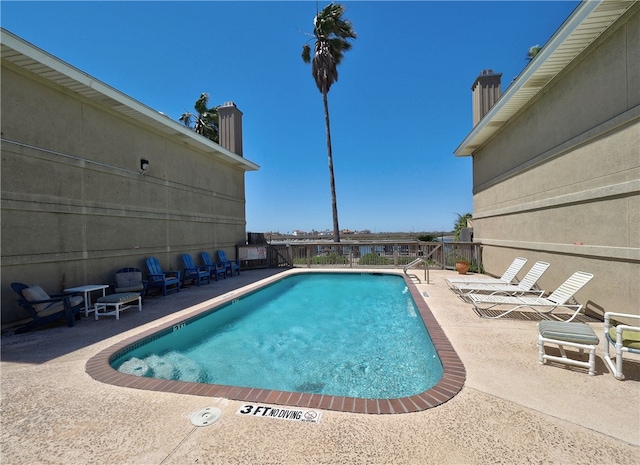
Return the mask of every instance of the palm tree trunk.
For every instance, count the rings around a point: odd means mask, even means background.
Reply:
[[[335,185],[335,181],[333,164],[332,149],[329,114],[327,92],[323,92],[323,99],[325,119],[326,129],[327,145],[328,161],[330,180],[332,205],[333,225],[334,242],[340,242],[340,237],[338,220],[337,201]]]

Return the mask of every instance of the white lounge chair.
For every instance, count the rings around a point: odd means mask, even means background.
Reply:
[[[575,309],[573,315],[566,321],[569,322],[574,319],[582,308],[582,304],[573,304],[567,303],[583,286],[593,278],[593,274],[578,271],[571,276],[555,290],[552,294],[547,297],[537,296],[516,296],[492,295],[472,293],[466,295],[472,302],[478,314],[483,317],[490,318],[500,318],[520,308],[530,308],[541,315],[549,314],[555,309],[559,307],[564,307],[570,309]],[[496,316],[488,316],[484,315],[478,310],[487,310],[502,305],[508,305],[512,307]]]
[[[550,264],[546,262],[538,261],[532,267],[529,271],[517,285],[509,284],[499,284],[476,282],[478,283],[462,283],[454,284],[452,288],[453,291],[463,296],[469,293],[484,293],[514,295],[520,295],[528,293],[535,293],[542,295],[542,290],[534,290],[534,287],[541,276],[546,271]]]
[[[623,352],[640,354],[640,325],[635,326],[620,324],[613,326],[611,321],[611,317],[623,317],[629,319],[636,319],[640,320],[640,315],[627,314],[612,312],[605,312],[604,321],[605,350],[604,355],[604,359],[614,375],[618,379],[624,379],[623,368]],[[616,359],[615,362],[611,359],[610,350],[610,345],[614,346]]]
[[[475,277],[455,278],[447,278],[446,281],[450,288],[451,287],[456,284],[463,283],[478,283],[511,284],[519,272],[523,267],[527,261],[527,259],[517,256],[511,264],[500,278]]]

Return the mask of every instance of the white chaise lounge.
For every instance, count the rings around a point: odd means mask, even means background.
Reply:
[[[507,284],[511,284],[519,272],[523,267],[527,261],[527,259],[517,256],[511,264],[500,278],[481,277],[475,276],[451,278],[446,279],[447,284],[451,287],[456,284],[463,283],[482,283]]]
[[[497,294],[493,295],[471,293],[466,295],[473,304],[477,312],[481,317],[490,318],[500,318],[512,312],[521,308],[529,308],[543,316],[550,313],[558,307],[564,307],[569,309],[573,309],[574,312],[567,322],[572,321],[578,314],[582,308],[582,304],[575,304],[567,303],[583,286],[593,278],[593,274],[578,271],[571,276],[555,290],[552,294],[547,297],[537,296],[506,296]],[[489,316],[480,311],[492,309],[497,306],[509,306],[512,307],[495,316]]]
[[[451,289],[462,296],[469,293],[485,293],[509,295],[520,295],[528,293],[536,293],[541,295],[543,291],[534,289],[537,282],[550,265],[548,262],[537,261],[529,271],[517,285],[511,284],[502,284],[478,282],[470,283],[454,283]]]

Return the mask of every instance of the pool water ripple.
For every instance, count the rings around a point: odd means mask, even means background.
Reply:
[[[351,359],[334,363],[328,373],[312,372],[301,365],[290,369],[298,375],[295,382],[285,388],[274,389],[223,384],[208,373],[200,363],[189,358],[189,363],[183,358],[192,345],[192,341],[224,328],[228,332],[233,331],[239,316],[236,312],[218,311],[258,294],[263,297],[251,308],[243,310],[246,315],[259,310],[263,304],[278,295],[277,283],[284,280],[290,288],[295,287],[285,278],[303,274],[319,274],[314,270],[294,269],[278,275],[273,284],[261,286],[256,292],[255,287],[246,287],[233,292],[233,298],[218,298],[215,309],[198,304],[182,313],[180,317],[140,331],[102,350],[87,361],[86,372],[96,381],[126,388],[207,397],[218,397],[253,404],[267,404],[365,414],[398,414],[422,411],[436,407],[452,399],[464,387],[466,370],[452,345],[411,278],[393,271],[383,273],[402,278],[406,287],[401,291],[412,297],[415,306],[405,303],[404,314],[428,327],[435,351],[430,357],[441,359],[442,375],[435,385],[417,394],[400,397],[390,394],[388,398],[362,398],[357,390],[352,389],[344,395],[328,395],[319,393],[327,389],[326,385],[334,378],[344,385],[349,383],[352,377],[359,373],[367,374],[380,365],[394,364],[407,372],[414,370],[396,356],[412,347],[410,343],[379,354],[364,362],[354,355]],[[304,328],[300,328],[283,331],[277,345],[255,337],[257,347],[270,351],[269,360],[288,356],[292,349],[305,344],[307,352],[318,348],[308,342]],[[144,359],[148,356],[153,367],[159,354],[167,358],[171,369],[165,370],[162,364],[157,364],[158,370],[172,380],[139,376],[152,370]],[[139,350],[169,335],[174,337],[173,346],[164,353]],[[351,270],[336,270],[322,273],[343,276],[361,274]],[[191,323],[214,315],[215,324],[200,325]],[[115,370],[124,361],[129,364],[129,375]],[[224,359],[228,348],[224,347],[210,356]],[[366,333],[368,321],[360,319],[361,333]],[[316,318],[315,325],[329,324],[326,318]],[[261,360],[260,355],[251,353],[246,358]],[[338,343],[343,344],[351,338],[343,336]],[[339,324],[334,330],[339,335],[342,328]],[[237,365],[227,360],[229,369]],[[191,336],[175,338],[179,333]],[[400,335],[397,340],[404,343],[404,337]],[[335,344],[331,353],[337,352]],[[398,379],[389,383],[396,385]]]
[[[442,375],[442,366],[423,322],[416,317],[416,307],[402,277],[391,275],[313,273],[288,277],[258,292],[245,297],[189,324],[184,328],[139,347],[113,363],[121,372],[157,378],[361,398],[391,398],[415,395],[435,385]],[[146,362],[148,370],[138,369],[138,361]]]

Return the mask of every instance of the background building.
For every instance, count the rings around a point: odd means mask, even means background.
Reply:
[[[144,262],[147,256],[156,256],[165,268],[182,269],[181,253],[190,253],[199,261],[199,252],[225,249],[230,258],[235,257],[235,245],[246,241],[244,172],[258,169],[257,165],[242,157],[241,112],[230,102],[220,110],[220,146],[165,116],[2,29],[2,81],[1,155],[2,159],[2,324],[10,323],[26,316],[17,305],[9,283],[16,281],[40,285],[50,293],[60,292],[63,288],[92,283],[111,283],[117,269],[127,266],[137,267],[147,272]]]
[[[543,289],[553,290],[576,270],[592,272],[596,277],[576,296],[597,314],[605,310],[633,313],[640,311],[640,126],[640,3],[623,1],[585,1],[580,4],[531,62],[489,109],[455,151],[456,156],[473,156],[474,239],[483,243],[483,261],[487,271],[500,275],[515,256],[527,257],[531,264],[538,259],[552,264],[539,283]],[[496,74],[485,72],[478,77],[477,84],[487,79],[490,90],[478,95],[474,86],[474,103],[493,95]]]

